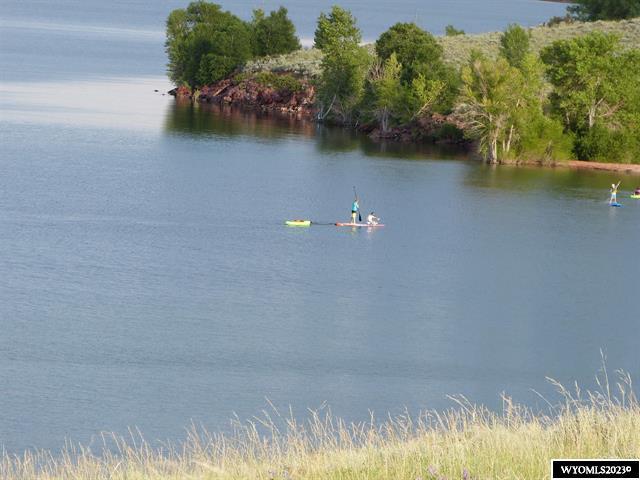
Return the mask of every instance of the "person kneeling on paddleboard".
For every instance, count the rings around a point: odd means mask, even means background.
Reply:
[[[610,202],[608,203],[613,204],[617,203],[617,191],[621,183],[619,180],[618,184],[613,184],[612,183],[610,192],[611,192]]]
[[[359,210],[359,205],[357,195],[352,205],[351,218],[351,222],[355,224]]]
[[[375,214],[376,213],[372,212],[368,215],[367,220],[367,224],[370,225],[378,225],[380,218],[375,216]]]

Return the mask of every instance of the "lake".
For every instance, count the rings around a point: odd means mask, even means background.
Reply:
[[[607,207],[608,185],[619,177],[597,172],[484,166],[469,151],[372,142],[365,137],[286,119],[266,118],[236,111],[179,104],[164,93],[171,87],[164,75],[163,23],[170,9],[186,5],[180,2],[57,2],[4,0],[0,34],[0,443],[9,453],[31,448],[62,448],[65,438],[90,444],[102,430],[123,433],[136,426],[150,439],[180,439],[192,421],[215,431],[226,429],[233,414],[246,419],[272,404],[305,417],[307,408],[328,407],[351,422],[368,419],[370,409],[378,415],[452,406],[447,394],[459,394],[499,409],[503,390],[531,406],[545,406],[531,388],[554,398],[544,376],[592,387],[604,351],[610,369],[624,368],[637,379],[640,373],[638,307],[640,203],[627,198],[620,210]],[[562,12],[565,6],[533,0],[403,1],[397,3],[344,1],[360,19],[366,37],[373,38],[394,21],[414,20],[437,33],[448,23],[475,32],[503,28],[510,21],[533,25]],[[387,226],[372,232],[317,225],[305,229],[284,227],[283,220],[303,217],[322,223],[348,220],[355,185],[366,213],[374,209]],[[313,20],[330,2],[285,2],[304,39],[313,37]],[[274,8],[278,3],[238,1],[232,10],[248,18],[252,6]],[[624,175],[622,187],[627,193],[640,179]]]

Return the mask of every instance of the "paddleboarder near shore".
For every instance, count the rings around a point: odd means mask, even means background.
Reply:
[[[610,189],[611,195],[609,204],[613,204],[617,203],[617,191],[621,183],[621,181],[620,181],[616,184],[612,184]]]

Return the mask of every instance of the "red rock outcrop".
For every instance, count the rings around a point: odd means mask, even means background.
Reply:
[[[295,92],[284,89],[278,89],[259,83],[252,79],[238,81],[234,79],[224,79],[214,84],[205,86],[194,94],[186,87],[179,87],[168,93],[180,98],[189,98],[201,102],[227,104],[244,107],[256,108],[261,110],[295,114],[313,117],[315,112],[314,107],[316,87],[301,79],[301,89]]]

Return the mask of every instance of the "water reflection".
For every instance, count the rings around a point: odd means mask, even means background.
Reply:
[[[477,159],[470,148],[454,145],[411,144],[389,141],[374,141],[367,136],[348,129],[319,125],[312,120],[299,116],[268,113],[225,105],[193,103],[187,100],[177,100],[168,107],[165,119],[165,131],[168,133],[200,137],[223,136],[221,137],[248,136],[276,141],[290,138],[294,135],[297,139],[306,138],[315,142],[318,153],[335,153],[360,152],[370,157],[412,159],[449,159],[462,160]]]
[[[547,194],[562,196],[570,195],[575,198],[589,199],[606,202],[608,198],[608,189],[610,184],[622,179],[623,187],[632,188],[638,180],[636,176],[613,172],[571,169],[566,167],[548,168],[542,168],[535,166],[493,166],[480,164],[478,168],[465,170],[464,185],[476,189],[491,189],[516,192],[530,192],[544,190]]]
[[[292,116],[272,115],[266,113],[244,110],[237,108],[212,104],[193,103],[187,100],[176,100],[167,110],[165,121],[165,131],[169,133],[176,133],[194,136],[222,136],[226,137],[237,136],[250,136],[269,139],[280,139],[292,134],[304,137],[314,137],[316,126],[314,122],[305,119]]]

